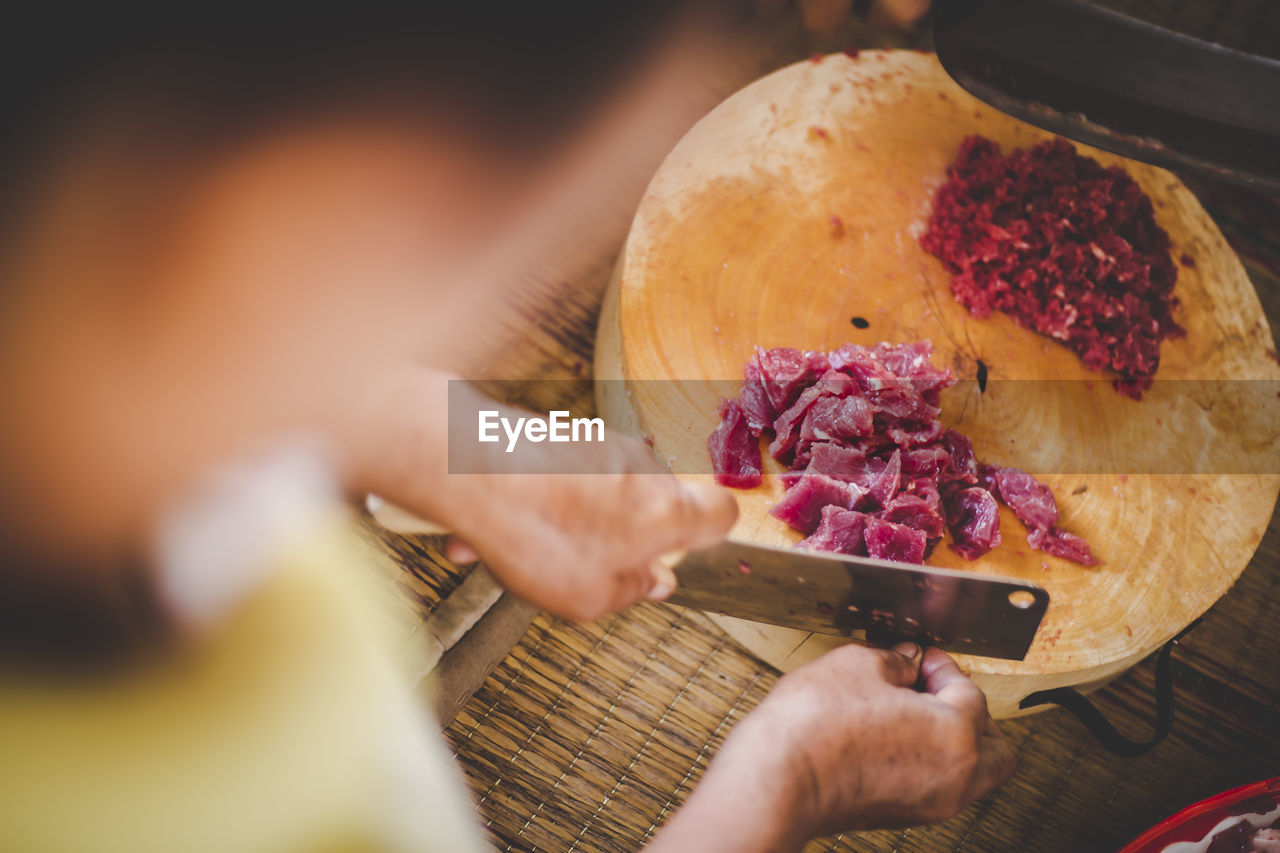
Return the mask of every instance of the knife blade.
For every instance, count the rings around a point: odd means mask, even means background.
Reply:
[[[971,572],[725,540],[710,547],[688,552],[674,565],[679,584],[667,602],[746,619],[837,636],[863,636],[877,643],[909,640],[961,653],[1015,660],[1024,660],[1049,603],[1049,592],[1032,582]]]

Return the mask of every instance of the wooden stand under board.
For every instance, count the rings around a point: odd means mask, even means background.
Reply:
[[[730,98],[693,128],[658,170],[639,209],[601,316],[595,376],[629,381],[598,383],[601,410],[612,427],[629,425],[653,440],[655,453],[683,477],[708,477],[706,437],[715,428],[719,386],[635,380],[738,379],[754,345],[830,350],[841,344],[933,340],[936,362],[971,380],[981,359],[988,371],[989,392],[965,382],[944,394],[943,420],[971,437],[981,460],[1031,469],[1055,491],[1064,528],[1088,538],[1104,565],[1085,568],[1029,549],[1022,524],[1002,508],[1004,545],[972,564],[940,545],[929,563],[1032,579],[1051,591],[1052,605],[1024,662],[965,657],[960,661],[987,692],[996,717],[1012,717],[1028,692],[1059,686],[1095,687],[1144,658],[1212,605],[1242,572],[1263,535],[1280,489],[1280,475],[1259,460],[1276,457],[1280,370],[1260,305],[1237,258],[1191,193],[1168,171],[1080,147],[1105,164],[1121,163],[1149,194],[1181,265],[1176,291],[1188,337],[1164,343],[1159,380],[1191,380],[1186,393],[1155,392],[1137,404],[1111,390],[1109,377],[1087,370],[1073,353],[999,315],[976,321],[951,297],[946,270],[918,246],[935,193],[964,136],[980,132],[1008,148],[1032,145],[1049,135],[988,108],[959,89],[928,53],[871,51],[795,64],[758,81]],[[728,634],[766,661],[785,671],[840,643],[839,639],[718,617]],[[739,496],[741,516],[732,536],[788,545],[800,537],[767,513],[783,489],[774,476]],[[1063,473],[1063,464],[1083,443],[1107,459],[1164,460],[1168,465],[1122,473]],[[1062,380],[1079,382],[1004,384],[1006,380]]]

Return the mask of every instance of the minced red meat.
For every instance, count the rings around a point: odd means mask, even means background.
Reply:
[[[1103,167],[1059,138],[1004,155],[996,142],[977,135],[965,139],[942,187],[935,196],[933,212],[920,245],[941,260],[952,276],[952,294],[977,318],[1002,310],[1023,326],[1059,340],[1094,370],[1110,369],[1119,374],[1116,389],[1138,400],[1151,383],[1159,363],[1161,341],[1186,334],[1172,316],[1179,303],[1173,294],[1177,275],[1168,235],[1155,221],[1151,200],[1121,167]]]
[[[761,436],[772,431],[771,454],[790,468],[782,477],[786,490],[770,513],[808,536],[799,546],[919,564],[949,529],[952,549],[973,560],[1001,543],[997,499],[1002,500],[1027,527],[1029,546],[1082,564],[1097,563],[1084,540],[1057,527],[1058,509],[1050,489],[1018,469],[981,465],[969,439],[939,423],[941,390],[955,382],[949,371],[933,367],[929,341],[893,346],[882,344],[869,348],[848,344],[828,354],[785,349],[758,350],[746,367],[740,398],[721,403],[721,423],[707,441],[718,482],[749,489],[762,481]]]

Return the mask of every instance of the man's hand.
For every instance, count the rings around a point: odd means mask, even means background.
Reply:
[[[646,598],[662,600],[675,588],[675,575],[657,559],[667,554],[714,543],[725,535],[737,517],[737,505],[729,491],[712,485],[685,484],[664,470],[643,442],[611,432],[603,443],[524,445],[518,454],[506,455],[500,445],[490,445],[453,467],[469,473],[450,473],[447,418],[450,402],[469,411],[494,408],[509,418],[528,414],[481,399],[461,398],[472,391],[456,387],[450,400],[447,376],[417,367],[379,378],[374,399],[353,407],[345,439],[349,481],[453,531],[446,553],[460,563],[481,558],[506,588],[548,613],[577,620],[593,620]]]
[[[495,474],[453,475],[451,490],[457,499],[442,516],[457,533],[450,541],[447,554],[460,563],[480,557],[508,589],[542,609],[559,616],[588,621],[622,609],[644,598],[664,600],[676,586],[675,574],[658,559],[666,554],[713,543],[723,537],[736,517],[736,503],[728,492],[717,487],[685,484],[661,470],[644,444],[622,436],[608,437],[615,446],[616,471],[606,474]]]
[[[762,704],[734,729],[687,804],[658,835],[651,850],[797,850],[810,838],[842,830],[894,827],[945,820],[997,787],[1013,772],[1015,761],[1010,747],[987,712],[985,696],[942,651],[905,645],[886,652],[853,645],[835,650],[783,677]]]

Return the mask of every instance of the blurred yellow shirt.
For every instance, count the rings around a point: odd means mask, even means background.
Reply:
[[[368,556],[345,515],[334,512],[277,556],[264,580],[207,635],[163,661],[89,682],[0,682],[0,852],[125,851],[129,853],[328,853],[332,851],[483,851],[470,802],[438,730],[421,707],[400,667],[405,652],[376,601]]]

